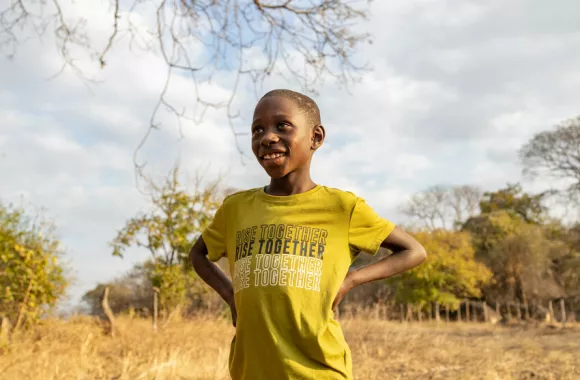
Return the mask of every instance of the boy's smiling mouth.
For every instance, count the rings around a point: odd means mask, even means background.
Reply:
[[[273,151],[275,152],[271,152],[260,155],[260,159],[264,161],[268,161],[275,160],[282,157],[286,156],[288,154],[284,151]]]

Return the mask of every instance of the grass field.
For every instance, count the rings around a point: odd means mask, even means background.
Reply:
[[[352,350],[355,379],[367,380],[386,379],[580,379],[580,327],[572,326],[562,329],[543,326],[529,327],[496,327],[480,324],[405,324],[359,318],[340,320]],[[201,318],[189,321],[180,321],[161,326],[159,332],[153,335],[150,321],[126,318],[118,320],[119,330],[114,338],[103,335],[101,326],[87,317],[67,321],[48,321],[36,329],[13,336],[10,346],[0,354],[0,378],[13,380],[26,379],[42,380],[61,379],[228,379],[227,364],[229,345],[234,330],[226,321]]]

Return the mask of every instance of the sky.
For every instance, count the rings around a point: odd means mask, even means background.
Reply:
[[[553,128],[558,123],[580,113],[580,3],[573,0],[549,2],[539,0],[485,1],[391,0],[371,3],[371,18],[362,26],[373,35],[373,45],[364,45],[356,57],[370,63],[372,69],[347,91],[329,80],[318,88],[316,96],[328,137],[312,163],[313,178],[318,183],[355,192],[384,216],[400,224],[405,220],[399,209],[410,195],[433,185],[475,185],[489,191],[520,181],[528,191],[539,191],[552,185],[549,181],[523,178],[516,151],[536,133]],[[157,54],[129,51],[121,44],[110,52],[105,69],[100,70],[95,60],[80,63],[99,82],[87,85],[69,70],[49,81],[63,63],[50,37],[42,40],[32,39],[20,45],[13,59],[0,58],[0,201],[41,209],[55,223],[75,279],[68,295],[68,305],[76,305],[84,292],[127,271],[134,263],[148,259],[147,252],[131,249],[123,260],[112,256],[108,243],[129,218],[148,209],[147,200],[136,186],[133,153],[147,129],[151,113],[162,88],[166,67]],[[202,171],[208,180],[222,175],[224,185],[241,189],[263,186],[269,180],[256,161],[241,160],[223,110],[210,110],[200,124],[185,123],[182,138],[173,119],[164,114],[162,128],[152,134],[140,156],[149,175],[162,176],[179,160],[182,171],[191,177]],[[77,4],[74,12],[92,15],[87,25],[93,43],[102,46],[110,18],[101,4]],[[256,97],[243,88],[236,100],[240,115],[235,127],[238,132],[248,131]],[[213,84],[204,84],[200,90],[210,98],[226,99],[231,91],[232,75],[224,71]],[[193,94],[190,82],[184,76],[173,82],[172,93],[180,101]],[[296,83],[275,78],[264,83],[264,91],[281,87],[299,90]],[[238,143],[251,155],[248,137],[241,136]],[[0,9],[5,7],[9,0],[0,0]]]

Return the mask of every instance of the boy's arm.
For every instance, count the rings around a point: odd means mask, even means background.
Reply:
[[[207,258],[208,251],[205,243],[202,237],[200,236],[191,249],[189,256],[195,271],[200,277],[204,281],[218,293],[230,307],[232,311],[233,324],[235,325],[237,316],[235,306],[233,288],[230,280],[218,266]]]
[[[381,246],[391,250],[392,254],[376,262],[349,272],[340,289],[333,304],[333,310],[338,304],[348,291],[359,285],[381,279],[385,279],[412,269],[422,263],[426,257],[426,252],[423,246],[413,237],[396,226],[389,236],[382,242]]]

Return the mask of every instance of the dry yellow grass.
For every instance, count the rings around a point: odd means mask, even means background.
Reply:
[[[580,379],[580,329],[573,326],[564,330],[550,328],[496,327],[472,324],[421,324],[405,324],[358,318],[341,321],[353,353],[355,378],[364,380],[389,379]],[[119,320],[119,334],[114,338],[105,336],[97,323],[87,318],[80,318],[69,321],[48,321],[34,330],[14,336],[9,348],[0,354],[0,378],[13,380],[92,379],[227,379],[227,361],[233,329],[226,320],[213,320],[206,318],[171,323],[161,328],[157,335],[152,335],[150,321],[126,318]]]

